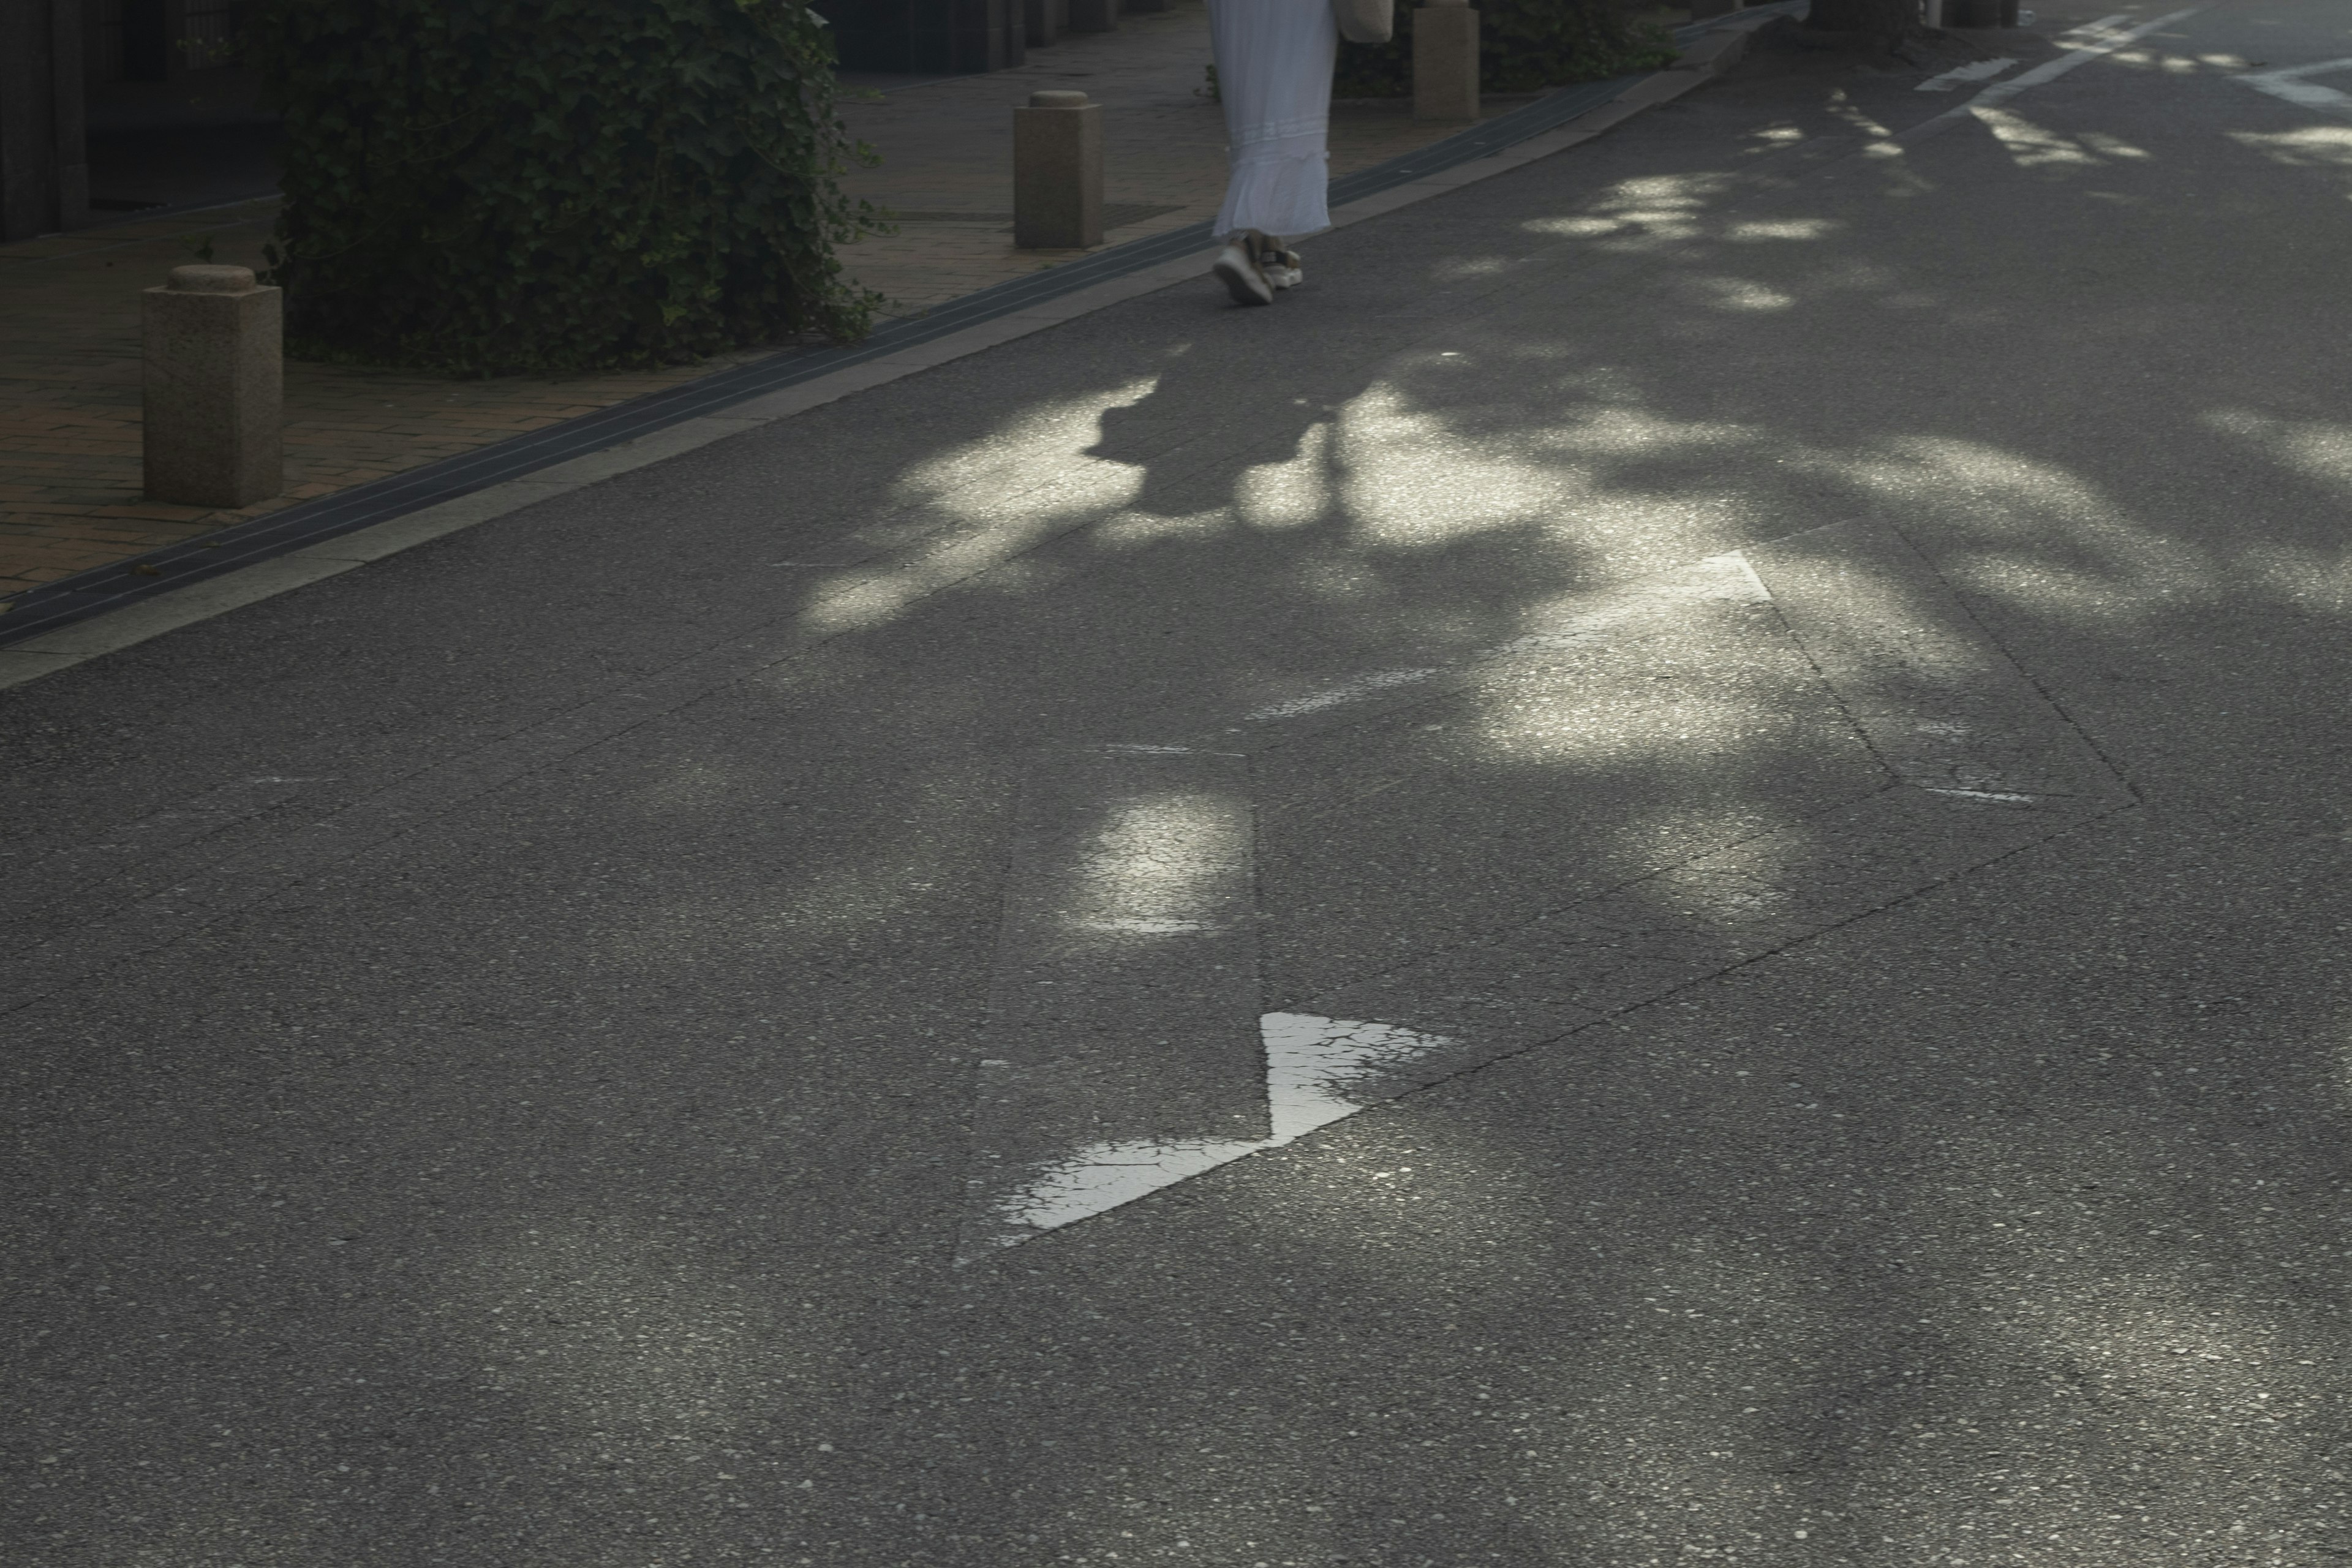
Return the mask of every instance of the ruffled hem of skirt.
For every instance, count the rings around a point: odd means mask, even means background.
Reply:
[[[1220,240],[1252,229],[1289,241],[1319,233],[1330,227],[1328,211],[1328,153],[1318,151],[1280,157],[1250,156],[1235,165],[1213,232]]]

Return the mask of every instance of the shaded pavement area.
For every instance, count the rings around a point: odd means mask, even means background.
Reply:
[[[0,693],[8,764],[9,1400],[0,1555],[47,1565],[1309,1564],[2328,1564],[2345,1552],[2352,1006],[2343,963],[2352,833],[2343,800],[2352,447],[2331,321],[2352,232],[2344,122],[2250,84],[2254,69],[2352,57],[2340,6],[2256,0],[2198,12],[1928,134],[1955,98],[1776,51],[1600,142],[1333,235],[1277,308],[1242,311],[1204,282],[1141,298]],[[1249,1092],[1251,1009],[1442,1037],[1467,1051],[1360,1115],[959,1266],[957,1239],[1003,1184],[974,1142],[991,1072],[1045,1074],[1098,1142],[1188,1138]]]

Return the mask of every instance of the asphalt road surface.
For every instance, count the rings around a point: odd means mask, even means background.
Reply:
[[[712,1564],[968,1565],[2335,1564],[2352,1553],[2346,1116],[2352,1104],[2350,725],[2352,9],[2332,0],[2239,0],[2164,20],[2161,6],[2048,18],[2088,29],[1948,92],[1783,49],[1591,145],[1311,243],[1305,289],[1246,311],[1204,277],[6,692],[6,1360],[0,1558],[24,1568],[696,1568]]]

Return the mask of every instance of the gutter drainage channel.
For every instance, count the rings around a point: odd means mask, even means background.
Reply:
[[[97,567],[25,592],[0,619],[0,647],[599,451],[751,398],[863,364],[1073,292],[1204,250],[1213,243],[1205,222],[1122,244],[1036,274],[983,289],[919,317],[892,320],[856,344],[812,351],[789,351],[215,531],[202,538]],[[1639,73],[1564,89],[1410,153],[1330,182],[1328,200],[1337,207],[1496,153],[1603,106],[1653,73]],[[1686,46],[1724,22],[1796,8],[1807,0],[1786,0],[1675,30],[1675,42]]]

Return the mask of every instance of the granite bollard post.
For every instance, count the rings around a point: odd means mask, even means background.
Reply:
[[[283,489],[282,291],[257,285],[251,269],[233,266],[191,265],[174,268],[166,285],[143,290],[143,459],[145,495],[152,501],[237,509],[277,495]]]
[[[1414,118],[1433,121],[1476,121],[1480,113],[1479,56],[1479,12],[1463,0],[1439,0],[1414,9],[1412,30]]]
[[[1033,92],[1028,106],[1014,109],[1014,237],[1016,248],[1082,248],[1100,244],[1103,237],[1104,157],[1101,105],[1090,102],[1083,91],[1046,90]]]

